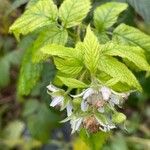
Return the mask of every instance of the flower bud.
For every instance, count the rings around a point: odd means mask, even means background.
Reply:
[[[115,113],[112,117],[113,122],[118,124],[122,123],[126,120],[126,116],[122,113],[117,113],[119,112]]]

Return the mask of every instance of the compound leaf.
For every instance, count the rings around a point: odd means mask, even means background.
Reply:
[[[87,31],[84,41],[84,54],[85,52],[84,57],[84,62],[86,66],[90,71],[91,73],[95,73],[97,69],[99,60],[100,58],[100,54],[99,50],[100,51],[98,39],[97,38],[91,30],[90,26],[87,27]]]
[[[125,45],[127,44],[130,45],[138,46],[145,50],[149,52],[150,50],[150,36],[149,36],[137,29],[133,27],[123,24],[120,25],[114,30],[113,35],[113,41],[114,41],[119,44],[121,43]]]
[[[79,0],[65,0],[62,4],[59,10],[59,14],[61,21],[62,19],[63,26],[67,27],[68,28],[69,28],[76,25],[80,24],[84,18],[85,18],[91,7],[90,2],[90,0],[83,0],[85,1]]]
[[[88,86],[86,84],[81,81],[77,80],[78,79],[70,78],[62,77],[58,76],[59,79],[67,86],[71,88],[85,88]]]
[[[104,72],[111,76],[111,77],[116,78],[121,82],[123,83],[127,83],[132,89],[133,87],[139,90],[140,91],[142,91],[142,89],[139,83],[136,78],[133,74],[124,64],[120,62],[115,58],[108,56],[101,56],[101,58],[99,62],[99,70]]]
[[[32,61],[32,52],[30,48],[28,49],[27,49],[24,55],[22,64],[20,73],[18,87],[18,91],[19,95],[28,95],[33,88],[36,84],[39,79],[39,78],[41,74],[42,68],[42,64],[33,64]]]
[[[57,7],[53,2],[52,0],[39,0],[37,3],[28,9],[26,9],[26,10],[22,16],[16,20],[14,24],[10,27],[10,32],[13,32],[15,35],[17,39],[19,39],[19,35],[21,34],[25,35],[35,30],[44,26],[49,25],[55,22],[57,18],[58,13],[57,8]]]
[[[48,27],[47,27],[43,29],[34,43],[33,49],[32,51],[33,55],[32,53],[33,57],[32,55],[33,62],[38,62],[40,61],[42,57],[42,52],[41,54],[40,48],[46,45],[54,43],[57,44],[63,45],[67,42],[68,34],[66,30],[58,28],[59,27],[54,26],[50,26]]]
[[[67,59],[57,58],[57,56],[54,60],[55,64],[57,69],[61,71],[61,72],[70,75],[68,74],[73,75],[78,75],[81,71],[83,67],[77,59],[71,58]]]
[[[145,71],[150,71],[150,67],[147,61],[146,60],[145,53],[144,55],[144,50],[139,47],[128,46],[124,46],[111,43],[112,44],[108,43],[110,44],[107,44],[102,48],[106,50],[105,51],[104,53],[107,55],[114,56],[119,56],[128,60],[131,62],[133,62],[136,66],[138,68]]]
[[[94,22],[95,26],[98,30],[102,31],[111,27],[117,20],[120,13],[124,11],[127,7],[127,4],[123,3],[111,2],[104,4],[96,8],[96,10],[94,12]]]

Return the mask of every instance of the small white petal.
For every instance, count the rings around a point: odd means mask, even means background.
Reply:
[[[59,90],[58,88],[51,84],[47,86],[47,89],[52,92],[55,92]]]
[[[106,126],[99,118],[95,116],[96,119],[101,126]]]
[[[122,93],[121,96],[122,98],[127,99],[129,97],[130,93]]]
[[[89,106],[87,102],[88,101],[82,100],[81,105],[81,110],[84,111],[84,112],[88,110],[88,106]]]
[[[116,106],[115,105],[113,102],[109,101],[110,106],[112,107]]]
[[[119,105],[119,97],[115,95],[111,95],[110,102],[116,104],[114,105]]]
[[[100,130],[104,132],[107,132],[107,127],[105,125],[102,129],[102,127],[99,127]]]
[[[88,98],[88,97],[94,93],[95,93],[94,89],[92,88],[88,88],[85,92],[83,96],[83,98],[84,100]]]
[[[76,130],[78,130],[81,124],[83,119],[81,118],[79,118],[76,123],[75,131]]]
[[[69,103],[66,108],[67,110],[67,116],[71,116],[72,114],[72,110],[73,108],[71,104]]]
[[[109,129],[113,129],[117,127],[114,125],[109,125],[107,126]]]
[[[102,95],[104,100],[108,100],[109,99],[111,94],[111,90],[108,88],[104,86],[100,89],[102,93]]]
[[[63,99],[64,101],[64,97],[60,96],[56,96],[58,97],[53,98],[51,104],[50,102],[50,106],[54,107],[59,104],[62,103]]]
[[[105,109],[104,111],[104,107],[100,107],[99,109],[98,107],[98,111],[101,113],[104,113]]]
[[[72,134],[79,129],[79,128],[81,124],[83,119],[81,118],[77,118],[79,119],[72,120],[70,121],[72,130],[71,134]]]

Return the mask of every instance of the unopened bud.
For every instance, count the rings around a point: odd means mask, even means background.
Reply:
[[[118,124],[122,123],[126,120],[126,116],[122,113],[115,113],[112,118],[113,122]]]

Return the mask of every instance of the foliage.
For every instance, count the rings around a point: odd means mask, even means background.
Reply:
[[[78,145],[82,144],[84,149],[112,149],[117,150],[119,146],[123,149],[149,149],[149,140],[143,138],[149,138],[146,122],[139,119],[139,116],[133,119],[129,112],[134,114],[137,111],[142,111],[146,104],[146,101],[149,97],[149,87],[148,89],[149,78],[145,78],[146,73],[149,74],[150,68],[149,64],[150,36],[142,31],[149,32],[144,23],[149,24],[149,2],[145,0],[141,3],[137,1],[126,0],[100,0],[88,0],[84,1],[78,0],[66,0],[62,1],[58,0],[19,0],[15,0],[11,6],[8,0],[4,3],[7,5],[6,12],[2,18],[0,10],[1,25],[0,30],[1,33],[0,38],[4,38],[0,44],[0,78],[0,103],[5,105],[0,107],[0,120],[2,120],[0,129],[3,130],[0,134],[0,148],[9,149],[19,147],[26,149],[40,148],[44,144],[48,144],[54,129],[60,119],[58,113],[45,105],[45,102],[49,103],[49,97],[45,87],[51,82],[61,89],[64,97],[64,104],[61,111],[69,104],[73,105],[75,115],[89,115],[93,111],[89,110],[87,113],[82,112],[80,106],[82,98],[70,98],[70,96],[84,92],[84,90],[96,84],[108,87],[117,93],[136,91],[145,92],[142,94],[137,92],[132,95],[125,107],[126,109],[122,111],[127,115],[129,120],[126,123],[130,133],[121,133],[118,131],[112,134],[101,132],[87,136],[87,133],[81,131],[79,137],[72,141],[74,149],[79,149]],[[20,44],[14,48],[15,41],[11,37],[7,37],[8,27],[12,21],[12,17],[16,16],[25,7],[24,12],[14,23],[10,28],[9,32],[14,34]],[[125,118],[121,112],[120,115],[115,113],[113,117],[113,122],[124,122]],[[25,108],[21,112],[16,109],[15,104],[14,95],[17,95],[18,102],[23,102],[19,105],[19,109]],[[7,112],[14,111],[13,116],[13,121],[7,120]],[[53,143],[61,148],[68,149],[64,141],[61,143]],[[20,66],[20,73],[17,81],[14,72],[17,73]],[[15,119],[15,112],[20,114],[19,119]],[[147,114],[142,114],[140,117],[148,118]],[[9,102],[12,97],[12,103],[5,104],[5,100]],[[16,83],[17,82],[17,91],[13,91]],[[137,14],[141,16],[145,22],[142,21]],[[139,129],[143,136],[139,137]],[[13,96],[9,96],[8,92],[13,93]],[[144,130],[139,124],[144,124]],[[104,121],[100,114],[100,121]],[[133,109],[130,107],[136,107],[138,110]],[[119,111],[115,107],[115,112]],[[119,124],[119,128],[124,128]],[[129,24],[129,17],[131,20]]]

